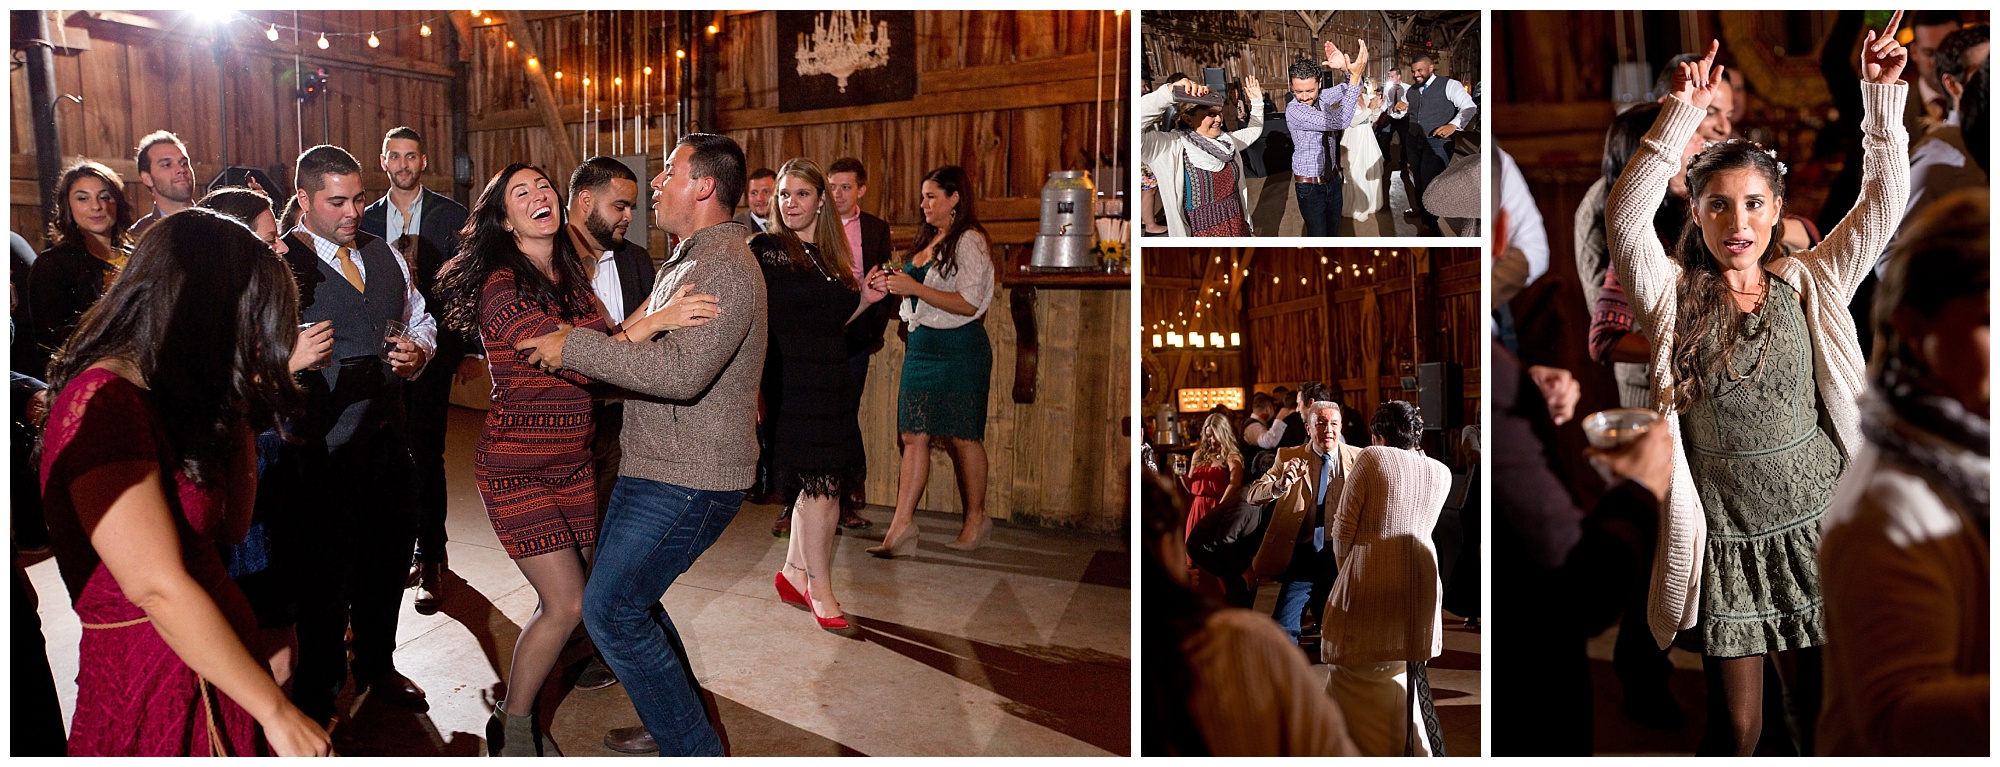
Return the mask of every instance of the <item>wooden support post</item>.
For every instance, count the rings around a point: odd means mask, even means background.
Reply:
[[[527,79],[555,152],[558,168],[550,170],[560,174],[566,174],[578,166],[579,160],[557,109],[555,96],[542,66],[529,67]],[[512,37],[526,58],[541,60],[537,42],[520,10],[504,10],[503,15],[515,33]]]
[[[1012,392],[1012,400],[1018,404],[1033,404],[1036,398],[1039,350],[1039,341],[1035,315],[1037,288],[1032,285],[1017,285],[1009,288],[1011,313],[1015,325],[1017,354],[1014,386]]]

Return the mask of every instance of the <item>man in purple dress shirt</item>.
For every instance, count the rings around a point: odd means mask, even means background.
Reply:
[[[1291,92],[1297,102],[1284,113],[1294,144],[1292,161],[1295,189],[1306,237],[1330,237],[1339,235],[1342,210],[1342,184],[1334,151],[1337,145],[1339,132],[1349,127],[1362,89],[1355,76],[1336,84],[1322,92],[1320,74],[1321,65],[1335,71],[1350,70],[1358,74],[1367,59],[1366,43],[1357,41],[1360,49],[1352,61],[1329,40],[1325,44],[1325,59],[1320,65],[1301,58],[1290,66]]]

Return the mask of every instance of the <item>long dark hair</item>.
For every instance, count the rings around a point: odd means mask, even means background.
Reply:
[[[132,360],[145,381],[180,470],[194,483],[211,487],[223,478],[238,427],[261,431],[274,425],[277,417],[296,412],[303,399],[287,368],[298,320],[298,291],[288,265],[243,224],[213,211],[193,208],[162,219],[142,237],[122,276],[80,320],[74,333],[50,364],[50,389],[57,393],[97,361],[114,358]]]
[[[958,194],[958,202],[953,210],[955,216],[933,254],[930,269],[948,278],[957,271],[956,245],[966,231],[978,231],[983,237],[986,233],[974,214],[973,196],[963,168],[947,164],[928,173],[921,180],[936,183],[947,195]],[[926,219],[920,222],[918,234],[906,257],[915,257],[940,231]]]
[[[72,214],[70,195],[75,184],[85,176],[92,176],[104,183],[112,195],[115,205],[113,227],[110,238],[114,247],[130,247],[132,243],[129,231],[135,219],[134,210],[124,191],[121,179],[118,174],[102,164],[87,160],[79,160],[65,169],[58,185],[57,213],[49,231],[50,246],[61,246],[82,243],[85,235]]]
[[[814,188],[820,201],[814,229],[818,268],[835,277],[850,290],[860,290],[853,273],[853,260],[843,225],[827,194],[827,183],[825,175],[817,164],[807,158],[793,158],[785,163],[777,174],[780,189],[786,177],[800,178]],[[813,268],[814,260],[807,252],[803,240],[783,220],[781,212],[775,211],[770,219],[779,224],[769,230],[784,246],[796,268]]]
[[[510,178],[524,170],[549,178],[539,167],[514,162],[491,178],[471,209],[465,226],[460,232],[460,250],[441,270],[437,290],[443,301],[443,323],[448,329],[472,334],[479,330],[479,296],[487,278],[498,269],[511,269],[521,294],[536,302],[544,311],[573,323],[593,311],[589,282],[567,230],[566,212],[560,202],[552,207],[562,225],[554,239],[553,263],[558,277],[553,283],[522,254],[512,232],[506,230],[505,194]],[[623,318],[605,318],[612,323]]]
[[[268,213],[276,217],[271,199],[267,195],[247,187],[220,187],[209,192],[195,204],[199,207],[216,211],[236,220],[248,227],[254,227],[258,216]]]
[[[1148,470],[1142,477],[1142,556],[1140,576],[1143,585],[1142,612],[1149,626],[1141,635],[1143,650],[1141,682],[1141,756],[1208,756],[1208,746],[1188,707],[1195,680],[1182,647],[1188,638],[1204,630],[1211,615],[1222,606],[1172,577],[1160,549],[1168,535],[1185,535],[1183,507],[1172,484],[1156,473]]]
[[[1681,269],[1677,287],[1677,311],[1674,346],[1670,360],[1676,382],[1670,397],[1674,412],[1684,412],[1703,398],[1704,373],[1730,359],[1744,320],[1722,278],[1719,262],[1708,248],[1697,217],[1690,212],[1673,251]],[[1687,172],[1690,206],[1698,205],[1708,184],[1718,173],[1751,168],[1764,176],[1774,196],[1772,203],[1781,206],[1787,191],[1777,160],[1761,147],[1749,141],[1733,140],[1712,145],[1694,158]],[[1782,206],[1759,264],[1767,264],[1784,255]],[[1716,332],[1720,350],[1712,359],[1703,360],[1699,352],[1703,336]]]

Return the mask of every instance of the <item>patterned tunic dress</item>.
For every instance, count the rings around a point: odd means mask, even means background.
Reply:
[[[511,559],[520,559],[572,547],[593,546],[597,532],[592,445],[591,395],[581,387],[593,381],[570,371],[547,373],[529,365],[513,345],[555,331],[562,320],[519,291],[513,271],[501,268],[487,278],[479,302],[480,327],[494,385],[489,412],[474,455],[475,481],[496,533]],[[594,310],[575,326],[604,332],[606,325]]]
[[[1772,275],[1762,311],[1746,317],[1726,370],[1705,374],[1703,398],[1686,412],[1682,424],[1690,470],[1707,518],[1708,533],[1701,584],[1701,634],[1705,654],[1717,657],[1740,657],[1825,644],[1817,563],[1821,519],[1829,506],[1845,463],[1820,416],[1812,350],[1799,295],[1784,281]],[[1705,364],[1721,353],[1713,333],[1703,338],[1700,355]]]

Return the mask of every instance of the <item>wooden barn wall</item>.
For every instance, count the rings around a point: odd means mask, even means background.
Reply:
[[[1170,400],[1175,390],[1188,387],[1239,386],[1261,391],[1311,380],[1324,381],[1351,406],[1366,413],[1385,399],[1415,400],[1416,392],[1402,390],[1401,375],[1415,376],[1415,364],[1449,360],[1463,366],[1463,423],[1476,422],[1480,396],[1479,344],[1483,343],[1478,249],[1472,248],[1370,248],[1146,249],[1142,325],[1147,364],[1154,381],[1146,399],[1147,412]],[[1151,334],[1181,328],[1207,333],[1242,329],[1242,347],[1231,353],[1151,349]],[[1197,293],[1207,293],[1201,319],[1192,318]]]
[[[791,113],[778,113],[774,12],[699,13],[696,24],[717,23],[712,59],[717,125],[697,128],[726,133],[744,145],[750,167],[778,167],[787,159],[804,155],[825,166],[840,155],[860,158],[870,173],[864,209],[889,221],[898,250],[915,236],[920,177],[937,165],[960,164],[972,178],[978,214],[992,236],[1001,265],[1025,262],[1037,225],[1040,189],[1050,171],[1092,167],[1099,87],[1102,94],[1102,191],[1125,177],[1121,80],[1114,69],[1117,42],[1128,34],[1128,20],[1106,11],[928,11],[916,13],[918,93],[913,101]],[[1125,528],[1129,488],[1129,290],[1042,288],[1034,309],[1040,340],[1037,402],[1025,406],[1012,402],[1017,341],[1008,288],[999,289],[984,320],[994,351],[986,446],[989,461],[987,506],[995,518],[1108,532]],[[677,97],[660,44],[678,39],[675,14],[620,12],[586,22],[581,12],[527,15],[573,146],[592,140],[607,155],[615,148],[614,93],[601,89],[605,119],[594,132],[584,121],[580,67],[598,65],[597,85],[609,76],[626,77],[626,154],[647,153],[650,173],[658,173],[662,146],[672,141]],[[471,151],[475,186],[509,162],[525,159],[566,178],[531,99],[523,55],[504,44],[515,33],[503,22],[474,28],[471,50]],[[895,407],[904,345],[892,332],[885,349],[874,358],[861,416],[869,462],[868,500],[892,505],[899,471]],[[920,508],[955,513],[963,508],[949,456],[933,450],[931,480]],[[636,35],[657,52],[650,58],[577,53],[597,49],[585,35],[629,41]],[[643,101],[652,116],[646,145],[638,147],[628,117]],[[650,102],[628,91],[648,63],[655,67]],[[1102,79],[1095,78],[1099,34],[1104,45]],[[653,252],[665,253],[666,237],[652,231]],[[622,31],[604,32],[607,18]]]
[[[1425,52],[1432,56],[1441,74],[1469,84],[1482,79],[1478,23],[1456,40],[1433,40],[1430,47],[1413,35],[1397,47],[1390,23],[1379,10],[1335,10],[1316,38],[1297,11],[1261,11],[1147,11],[1142,20],[1141,41],[1147,73],[1156,84],[1175,71],[1195,76],[1203,67],[1223,67],[1233,83],[1253,73],[1262,81],[1266,91],[1280,96],[1286,87],[1288,66],[1296,59],[1307,55],[1317,62],[1324,53],[1320,43],[1331,38],[1350,57],[1358,51],[1354,41],[1365,40],[1371,57],[1364,74],[1379,80],[1391,66],[1399,66]]]
[[[310,37],[295,49],[288,34],[273,44],[262,34],[270,21],[292,25],[291,12],[245,11],[232,22],[222,65],[218,66],[207,27],[181,11],[140,13],[64,12],[66,23],[51,26],[51,37],[82,50],[63,49],[53,57],[57,92],[82,100],[61,99],[56,110],[65,163],[78,157],[100,161],[121,174],[128,197],[140,214],[151,209],[152,195],[137,179],[133,157],[137,138],[159,128],[176,132],[187,146],[199,190],[222,170],[225,135],[231,165],[263,167],[287,183],[301,143],[294,103],[293,54],[299,54],[306,69],[326,68],[332,80],[326,121],[317,102],[305,110],[303,145],[334,143],[354,153],[364,169],[364,185],[372,198],[389,186],[376,161],[383,132],[401,124],[417,128],[431,144],[432,165],[424,181],[434,189],[449,190],[449,132],[443,40],[450,28],[437,11],[301,11],[298,27],[369,32],[432,19],[434,34],[425,39],[413,28],[379,35],[381,48],[367,49],[363,38],[339,38],[323,53]],[[11,71],[10,228],[41,248],[45,234],[25,67]],[[227,93],[227,119],[220,117],[223,93]]]

